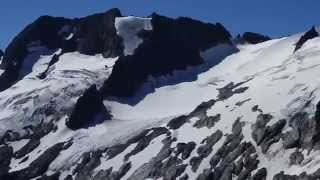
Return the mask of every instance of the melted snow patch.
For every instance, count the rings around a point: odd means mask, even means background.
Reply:
[[[123,38],[125,47],[124,52],[125,55],[130,55],[134,54],[135,49],[144,41],[142,39],[138,37],[138,33],[142,31],[142,30],[146,30],[150,31],[153,29],[151,21],[151,18],[143,18],[131,16],[127,16],[129,17],[117,17],[115,20],[115,25],[117,32],[117,34]]]

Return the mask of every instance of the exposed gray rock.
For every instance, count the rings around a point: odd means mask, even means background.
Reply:
[[[255,175],[252,176],[252,180],[266,180],[267,174],[267,169],[266,168],[262,168],[258,170]]]
[[[263,111],[258,107],[260,106],[257,105],[253,106],[251,110],[253,111],[251,112],[258,112],[263,113]]]
[[[95,168],[101,163],[100,161],[101,153],[100,151],[96,151],[96,152],[89,153],[85,153],[83,156],[82,160],[77,166],[74,171],[75,177],[75,179],[80,180],[85,180],[89,179],[93,176],[92,173]]]
[[[194,142],[190,142],[186,143],[178,143],[177,145],[176,156],[179,156],[180,153],[183,160],[184,158],[184,160],[188,158],[189,157],[191,153],[194,149],[196,147],[196,143]]]
[[[245,103],[251,100],[251,98],[247,98],[249,99],[246,99],[242,101],[238,101],[235,105],[237,106],[241,106]]]
[[[213,106],[217,101],[213,99],[206,102],[203,102],[193,110],[190,114],[190,116],[195,117],[197,117],[201,119],[202,118],[207,117],[207,110]]]
[[[201,128],[205,127],[210,128],[214,127],[215,123],[219,121],[221,117],[221,115],[220,114],[216,114],[218,115],[203,118],[195,122],[193,126],[197,128]]]
[[[232,177],[233,167],[234,166],[230,165],[226,167],[223,172],[221,178],[220,176],[220,180],[232,180]]]
[[[15,155],[14,153],[15,158],[19,159],[26,155],[35,149],[40,145],[40,139],[32,139],[30,140],[29,141],[29,142],[16,152],[15,151]]]
[[[182,116],[180,116],[171,120],[167,125],[170,129],[178,129],[189,120],[189,117],[184,115]]]
[[[231,97],[235,94],[239,94],[244,92],[250,87],[238,87],[250,81],[252,79],[249,79],[249,80],[235,84],[232,82],[231,82],[225,86],[221,88],[218,89],[219,93],[218,96],[218,100],[223,100],[227,99]]]
[[[293,130],[289,132],[286,132],[283,136],[283,142],[284,148],[288,149],[296,147],[300,146],[299,145],[299,140],[300,136],[298,131],[297,130]]]
[[[243,180],[250,179],[251,175],[251,170],[247,169],[243,169],[238,176],[238,180]]]
[[[304,155],[300,152],[298,151],[293,152],[290,156],[290,165],[300,165],[304,159]]]
[[[145,136],[138,140],[138,144],[136,146],[132,151],[125,155],[125,160],[129,159],[131,155],[132,156],[135,155],[142,151],[149,145],[152,140],[160,136],[160,135],[167,134],[169,130],[163,127],[158,127],[160,128],[153,128],[149,130],[152,131],[150,134]]]
[[[52,161],[58,156],[61,151],[66,149],[70,147],[72,144],[71,142],[61,142],[63,143],[58,143],[49,148],[36,159],[33,161],[31,163],[27,168],[7,174],[5,178],[11,179],[14,180],[21,180],[34,178],[43,175],[47,170]]]
[[[292,127],[292,130],[284,134],[283,139],[284,147],[286,148],[290,148],[299,147],[305,149],[309,149],[309,150],[315,146],[317,146],[317,137],[319,137],[318,124],[317,120],[314,119],[316,118],[310,118],[307,112],[299,112],[295,114],[294,114],[290,120],[289,122],[289,126]]]
[[[94,177],[87,177],[82,180],[86,180],[88,179],[99,180],[120,180],[131,168],[131,162],[126,162],[128,163],[124,163],[120,168],[119,171],[112,172],[112,168],[111,168],[107,170],[102,170],[97,173]],[[77,177],[76,179],[78,180]]]
[[[192,170],[195,172],[198,169],[199,165],[203,159],[209,156],[209,155],[212,151],[212,147],[220,140],[223,135],[222,131],[218,130],[211,135],[202,141],[201,145],[197,150],[198,156],[192,157],[190,160],[190,165],[192,166]]]
[[[163,145],[156,157],[152,158],[149,162],[147,162],[136,170],[131,176],[128,180],[144,179],[149,178],[154,178],[163,177],[165,172],[166,172],[165,166],[162,164],[166,162],[162,162],[167,158],[174,152],[172,148],[170,148],[171,145],[174,140],[170,137],[168,137],[162,141],[163,143]],[[172,160],[176,160],[179,162],[173,162],[173,164],[180,162],[182,161],[178,159],[170,159]],[[176,173],[171,173],[171,175],[175,174]],[[181,171],[178,173],[182,173]]]
[[[11,159],[13,155],[13,148],[6,145],[2,145],[1,147],[0,145],[0,178],[3,175],[7,174],[10,168],[9,166],[11,161]]]
[[[260,145],[263,153],[266,153],[271,145],[274,143],[278,142],[281,138],[282,134],[282,130],[286,124],[286,120],[282,119],[278,121],[274,124],[270,126],[267,126],[268,122],[273,118],[271,115],[267,114],[258,114],[256,123],[252,125],[252,135],[253,139],[257,142],[258,145]]]
[[[59,180],[60,173],[55,173],[51,175],[44,175],[39,178],[35,179],[38,180]]]

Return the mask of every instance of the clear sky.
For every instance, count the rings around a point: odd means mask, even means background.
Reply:
[[[150,15],[153,11],[170,17],[187,16],[207,22],[221,22],[233,34],[242,33],[246,31],[250,31],[257,32],[269,35],[273,37],[277,37],[307,30],[313,25],[320,24],[319,12],[320,0],[1,0],[0,9],[0,48],[5,48],[15,35],[21,31],[25,26],[41,15],[46,15],[70,17],[80,17],[99,12],[103,12],[114,7],[118,7],[124,15],[130,15],[145,16]]]

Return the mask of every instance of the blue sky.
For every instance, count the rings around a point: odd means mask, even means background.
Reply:
[[[157,12],[170,17],[187,16],[207,22],[220,22],[226,26],[229,31],[233,34],[241,33],[247,31],[257,32],[269,35],[273,37],[277,37],[303,31],[314,25],[320,24],[319,11],[320,1],[316,0],[235,0],[142,0],[1,0],[0,11],[0,48],[5,48],[15,35],[21,31],[25,26],[41,15],[46,15],[72,17],[80,17],[99,12],[103,12],[113,7],[119,7],[124,15],[130,15],[147,16],[153,12]]]

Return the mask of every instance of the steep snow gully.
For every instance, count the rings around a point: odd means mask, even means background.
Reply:
[[[76,19],[58,18],[43,16],[25,28],[12,42],[4,52],[0,51],[0,180],[83,180],[87,179],[102,180],[108,179],[113,180],[123,179],[136,180],[148,179],[215,180],[247,179],[254,180],[313,180],[320,179],[320,93],[320,47],[319,28],[315,27],[304,33],[276,39],[254,33],[247,33],[234,39],[220,23],[210,24],[184,17],[173,19],[156,14],[146,17],[122,16],[118,9],[112,9],[106,12]]]

